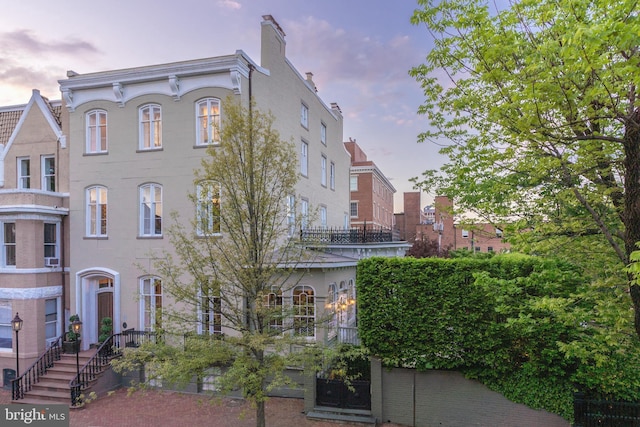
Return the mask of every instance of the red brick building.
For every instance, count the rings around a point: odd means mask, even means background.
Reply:
[[[350,187],[350,222],[352,227],[362,228],[365,223],[369,226],[393,229],[393,213],[394,203],[393,198],[396,191],[393,186],[376,165],[373,161],[368,160],[367,156],[353,139],[343,144],[351,156]]]
[[[437,240],[442,249],[466,249],[476,252],[502,252],[510,249],[510,244],[504,241],[503,230],[492,224],[479,222],[462,224],[457,223],[453,215],[453,202],[445,196],[435,196],[434,204],[421,208],[421,192],[405,192],[404,196],[404,212],[395,214],[395,222],[401,239],[411,243],[421,239]]]

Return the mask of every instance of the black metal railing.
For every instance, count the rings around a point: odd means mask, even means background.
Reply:
[[[12,380],[12,400],[19,400],[24,398],[24,393],[32,389],[33,385],[40,381],[40,377],[44,375],[48,370],[49,368],[53,367],[55,362],[61,359],[61,352],[62,354],[61,344],[63,336],[60,336],[57,340],[52,343],[49,347],[23,374]],[[19,375],[18,371],[15,375]]]
[[[124,348],[131,347],[139,347],[142,343],[150,341],[155,342],[157,338],[155,333],[151,332],[131,330],[133,329],[112,335],[99,346],[96,352],[81,368],[78,375],[70,381],[71,403],[74,407],[82,403],[82,394],[88,387],[91,382],[96,379],[101,372],[108,366],[113,358],[121,356]]]
[[[574,393],[574,427],[635,427],[640,426],[640,402],[632,402],[605,400],[586,397],[584,393]]]
[[[366,224],[361,228],[340,229],[338,228],[312,228],[302,229],[300,233],[301,241],[307,243],[330,244],[349,244],[378,243],[389,242],[393,241],[393,234],[392,230],[379,227],[366,226]]]

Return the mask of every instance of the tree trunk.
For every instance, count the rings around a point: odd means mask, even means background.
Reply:
[[[266,426],[265,407],[265,401],[261,400],[257,402],[256,403],[256,427],[264,427]]]
[[[636,109],[626,123],[624,141],[625,158],[624,165],[625,174],[624,181],[625,200],[623,216],[625,231],[625,247],[626,259],[622,261],[627,265],[630,263],[630,254],[634,251],[639,249],[636,245],[640,240],[640,125],[640,110]],[[630,276],[630,295],[633,303],[635,316],[634,322],[637,335],[640,337],[640,287],[632,282]]]

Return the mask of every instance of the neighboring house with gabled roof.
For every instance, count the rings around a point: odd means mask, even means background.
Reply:
[[[3,373],[16,368],[16,344],[11,322],[17,313],[23,321],[22,338],[19,350],[19,359],[21,370],[31,365],[50,343],[62,334],[66,308],[68,304],[68,274],[65,270],[69,254],[68,227],[69,201],[68,151],[63,122],[67,118],[60,102],[51,102],[34,89],[28,104],[0,108],[0,368]]]

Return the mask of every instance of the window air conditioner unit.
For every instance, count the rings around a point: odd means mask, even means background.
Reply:
[[[47,257],[45,257],[45,266],[48,267],[58,267],[59,265],[59,258]]]

